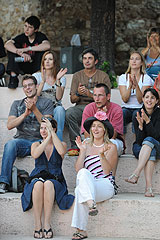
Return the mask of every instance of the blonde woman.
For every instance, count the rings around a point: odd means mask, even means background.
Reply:
[[[96,202],[100,202],[112,198],[114,194],[114,187],[112,181],[112,169],[116,167],[117,161],[117,150],[116,146],[110,142],[109,138],[112,138],[114,130],[111,124],[107,119],[106,113],[99,111],[93,116],[85,120],[84,125],[85,130],[90,134],[90,140],[87,140],[82,143],[79,135],[76,139],[76,143],[80,151],[79,156],[75,165],[76,171],[78,172],[77,177],[75,193],[75,202],[72,220],[72,227],[76,228],[76,231],[73,235],[72,239],[82,239],[87,238],[87,231],[88,215],[93,216],[97,215],[98,211],[96,206]]]
[[[124,135],[126,132],[127,124],[133,121],[133,119],[137,112],[142,106],[142,97],[144,90],[151,86],[153,86],[154,83],[150,77],[146,74],[145,73],[145,61],[142,54],[137,51],[135,51],[131,53],[129,61],[129,66],[125,74],[122,74],[119,78],[119,87],[120,93],[122,100],[123,117],[124,125]],[[134,129],[131,130],[134,132]]]
[[[58,126],[57,127],[57,135],[60,139],[62,142],[63,138],[63,133],[65,118],[65,110],[62,106],[61,100],[63,96],[66,83],[66,80],[64,76],[66,74],[67,70],[66,68],[60,70],[57,74],[57,69],[56,58],[54,52],[48,51],[46,52],[45,52],[42,58],[41,65],[41,72],[34,73],[33,76],[35,76],[39,85],[37,93],[38,96],[41,95],[48,98],[52,100],[54,104],[53,114],[54,118],[57,122]]]

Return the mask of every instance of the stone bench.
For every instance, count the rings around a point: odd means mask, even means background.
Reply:
[[[159,209],[160,200],[158,196],[154,198],[146,198],[141,194],[127,194],[126,193],[117,195],[112,199],[96,204],[99,211],[98,215],[94,217],[89,217],[88,228],[88,237],[94,237],[94,239],[98,239],[98,237],[119,238],[123,239],[127,238],[139,239],[137,238],[146,239],[159,239],[160,232],[159,228],[159,224],[160,208]],[[33,210],[28,211],[24,213],[22,210],[20,198],[21,194],[9,193],[0,196],[1,216],[0,233],[7,234],[23,235],[32,236],[33,234],[34,223],[33,216]],[[74,230],[70,227],[72,218],[73,206],[71,209],[64,211],[59,210],[57,205],[55,204],[53,208],[51,224],[54,231],[54,236],[67,236],[70,240]]]

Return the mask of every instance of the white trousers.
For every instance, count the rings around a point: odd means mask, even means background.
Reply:
[[[96,202],[100,202],[111,198],[114,194],[114,188],[109,179],[105,178],[95,179],[91,173],[87,169],[83,168],[78,172],[77,176],[75,192],[75,200],[71,226],[79,229],[82,230],[86,231],[87,228],[88,218],[89,209],[87,203],[85,202],[89,200],[93,200]]]
[[[117,139],[110,139],[111,142],[117,146],[118,157],[119,155],[120,157],[123,153],[124,148],[123,145],[123,141],[120,141],[122,140],[115,138]]]

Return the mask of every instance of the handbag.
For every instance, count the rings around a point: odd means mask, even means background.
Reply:
[[[19,169],[15,166],[13,166],[12,170],[11,183],[9,188],[9,192],[10,191],[14,192],[19,193],[23,192],[26,181],[26,180],[29,176],[29,173],[27,171]]]

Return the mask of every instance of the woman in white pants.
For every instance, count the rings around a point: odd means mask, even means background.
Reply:
[[[94,216],[97,215],[98,211],[96,206],[96,202],[100,202],[111,198],[114,194],[114,188],[112,182],[112,169],[116,166],[117,162],[117,149],[115,145],[108,140],[113,137],[114,130],[112,126],[108,120],[105,112],[98,111],[94,116],[87,119],[84,123],[84,127],[87,132],[90,133],[90,139],[82,143],[79,135],[76,139],[76,143],[80,151],[79,156],[75,165],[76,171],[78,172],[75,193],[75,202],[71,226],[77,229],[73,235],[72,239],[82,239],[87,238],[87,231],[88,215]]]

